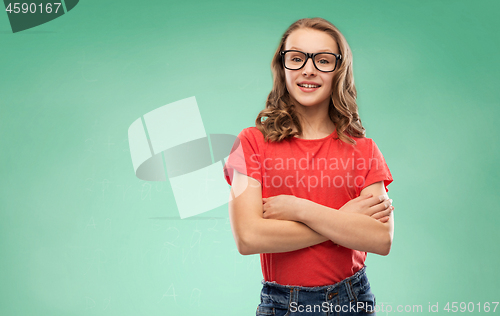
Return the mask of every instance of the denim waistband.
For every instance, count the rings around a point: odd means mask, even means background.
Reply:
[[[353,275],[335,284],[315,287],[308,287],[289,285],[282,285],[274,282],[264,281],[261,282],[264,287],[270,289],[275,294],[280,294],[287,296],[292,301],[296,301],[300,292],[302,297],[307,297],[313,300],[329,301],[335,297],[342,297],[349,301],[356,301],[358,293],[362,292],[365,288],[369,286],[369,282],[366,273],[366,266],[362,266],[364,267]]]

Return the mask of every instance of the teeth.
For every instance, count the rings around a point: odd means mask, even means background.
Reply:
[[[299,84],[299,86],[307,88],[316,88],[320,87],[318,85],[306,84]]]

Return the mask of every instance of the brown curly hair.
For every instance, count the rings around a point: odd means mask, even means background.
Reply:
[[[342,60],[334,75],[329,111],[330,118],[335,125],[338,137],[346,143],[356,144],[355,140],[345,135],[345,130],[350,136],[359,137],[365,137],[365,129],[361,123],[356,102],[357,94],[353,76],[352,53],[346,39],[333,24],[324,19],[316,17],[301,19],[295,22],[286,30],[274,55],[271,65],[273,77],[273,87],[267,98],[265,109],[258,114],[255,122],[257,127],[263,134],[266,140],[278,142],[290,137],[302,134],[302,127],[299,120],[298,114],[295,110],[285,83],[285,72],[282,63],[280,53],[284,48],[288,36],[294,31],[301,28],[308,28],[325,32],[333,37],[337,43]]]

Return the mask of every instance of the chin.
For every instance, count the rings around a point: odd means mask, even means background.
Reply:
[[[305,107],[311,107],[316,105],[319,103],[311,102],[300,102],[299,100],[300,105],[304,106]]]
[[[295,99],[303,106],[308,107],[316,106],[326,101],[324,100],[317,100],[305,99],[297,98],[299,99]]]

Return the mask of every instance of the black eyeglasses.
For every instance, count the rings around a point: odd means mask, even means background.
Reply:
[[[322,72],[330,72],[334,71],[337,67],[337,63],[341,62],[342,58],[340,54],[328,53],[329,52],[310,53],[306,53],[301,51],[295,50],[287,50],[285,51],[281,51],[280,53],[282,57],[282,62],[285,68],[291,70],[298,70],[304,67],[307,62],[309,58],[311,58],[316,69]]]

